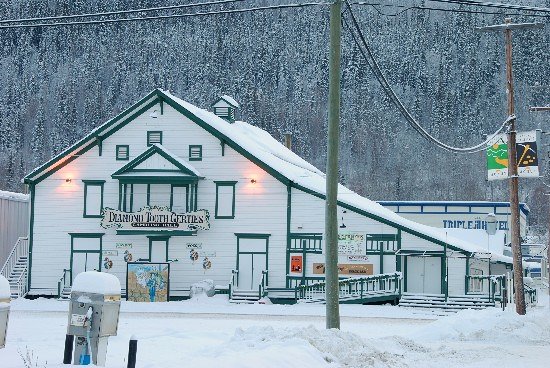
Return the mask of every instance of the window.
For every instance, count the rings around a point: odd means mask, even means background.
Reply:
[[[123,160],[125,161],[129,160],[129,146],[127,145],[117,145],[116,148],[116,160]]]
[[[235,189],[236,181],[226,181],[222,182],[216,182],[216,191],[215,214],[215,218],[220,219],[233,219],[235,216]]]
[[[189,148],[189,161],[201,161],[202,159],[202,145],[190,145]]]
[[[103,189],[105,181],[103,180],[83,180],[84,184],[84,204],[83,217],[90,218],[100,218],[103,206]]]
[[[172,185],[172,203],[171,207],[172,211],[179,213],[183,213],[188,212],[189,209],[188,204],[188,200],[189,196],[188,191],[188,185]]]
[[[149,184],[149,190],[148,199],[149,197],[148,205],[152,207],[154,206],[161,207],[170,207],[171,190],[171,186],[168,184]]]
[[[148,131],[147,134],[147,145],[150,146],[154,144],[162,144],[162,131]]]

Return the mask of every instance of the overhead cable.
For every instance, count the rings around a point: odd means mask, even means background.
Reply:
[[[550,13],[550,8],[546,7],[537,7],[521,5],[489,2],[486,2],[474,0],[426,0],[432,2],[452,4],[456,4],[473,6],[480,7],[487,7],[504,9],[517,10],[536,12]]]
[[[43,23],[18,24],[0,25],[0,29],[21,28],[44,27],[71,26],[76,25],[107,24],[139,21],[160,20],[191,17],[213,15],[231,14],[280,9],[298,8],[315,6],[332,5],[328,2],[310,2],[308,3],[298,3],[256,7],[243,8],[239,9],[227,9],[207,11],[202,11],[190,13],[164,15],[141,17],[106,19],[83,21],[65,22]]]
[[[363,34],[351,7],[348,0],[345,0],[347,6],[355,29],[361,40],[361,44],[357,39],[354,32],[347,26],[351,33],[353,39],[379,82],[390,99],[395,105],[411,126],[414,129],[422,136],[439,147],[451,152],[462,153],[473,153],[480,152],[486,149],[488,143],[492,140],[507,127],[512,120],[516,119],[515,115],[509,116],[494,133],[488,136],[486,140],[474,146],[468,147],[456,147],[446,144],[434,137],[418,123],[416,119],[412,116],[394,91],[382,72]]]

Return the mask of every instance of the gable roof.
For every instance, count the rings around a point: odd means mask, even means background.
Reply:
[[[283,183],[324,199],[326,192],[325,174],[277,141],[268,132],[242,121],[238,121],[232,124],[210,112],[199,108],[174,96],[167,91],[156,89],[116,117],[95,129],[87,136],[26,176],[24,182],[32,184],[39,182],[66,163],[75,159],[77,155],[91,148],[157,103],[167,104],[226,144]],[[450,250],[473,254],[477,253],[486,254],[486,250],[468,242],[451,237],[443,230],[420,224],[404,218],[377,203],[362,196],[339,184],[338,189],[338,205],[411,234],[439,245],[448,247]],[[492,253],[492,260],[512,264],[512,258]]]
[[[152,146],[111,175],[114,178],[119,178],[124,176],[140,174],[141,170],[136,168],[139,165],[144,162],[149,158],[155,155],[159,155],[178,169],[179,173],[192,178],[197,179],[201,177],[200,173],[191,165],[169,151],[159,144],[153,144]],[[148,175],[153,176],[158,176],[159,172],[152,171],[148,170]]]

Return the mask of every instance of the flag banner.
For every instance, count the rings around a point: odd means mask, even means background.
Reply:
[[[525,132],[518,132],[516,136],[516,156],[518,167],[518,177],[539,177],[538,155],[537,150],[538,145],[537,143],[540,139],[540,131],[536,130]],[[489,141],[486,153],[487,157],[488,180],[500,180],[508,178],[508,138],[506,134],[499,134]]]
[[[488,179],[489,181],[507,179],[508,177],[508,147],[507,145],[508,139],[506,134],[497,134],[492,140],[488,142],[488,146],[486,151],[487,159]]]
[[[539,168],[537,146],[540,139],[540,131],[534,130],[535,131],[522,132],[518,132],[516,138],[516,143],[518,170],[518,177],[539,177]]]

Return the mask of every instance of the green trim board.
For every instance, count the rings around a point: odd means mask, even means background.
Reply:
[[[115,151],[116,153],[116,160],[119,161],[128,161],[129,159],[129,145],[116,145]]]
[[[103,237],[106,233],[67,233],[70,237],[70,242],[71,246],[70,251],[71,251],[70,256],[70,283],[72,286],[73,274],[73,262],[75,253],[99,253],[99,257],[98,271],[101,272],[102,268],[102,261],[103,241]],[[74,250],[74,238],[95,238],[99,239],[99,250]]]
[[[84,193],[83,216],[85,218],[101,218],[102,216],[101,212],[103,208],[104,200],[104,188],[105,180],[81,180],[84,184]],[[100,214],[88,214],[87,209],[87,201],[88,187],[91,186],[100,186]]]
[[[29,183],[30,203],[30,214],[29,233],[28,238],[29,236],[29,253],[28,258],[29,256],[28,273],[27,284],[28,290],[31,290],[32,265],[33,261],[33,252],[34,230],[34,224],[35,202],[35,196],[36,196],[34,183]]]
[[[151,146],[155,144],[159,144],[162,145],[163,136],[163,132],[161,131],[147,131],[147,146]]]
[[[237,181],[214,181],[216,186],[215,211],[215,219],[234,219],[235,217],[236,187]],[[218,215],[219,209],[219,187],[232,187],[232,206],[231,215]]]
[[[189,154],[188,152],[189,161],[202,161],[203,156],[203,152],[202,145],[189,145]]]
[[[149,252],[148,251],[149,258],[145,261],[151,262],[152,250],[152,242],[155,241],[165,242],[165,260],[160,262],[155,261],[154,263],[163,263],[168,262],[169,258],[169,242],[170,236],[153,235],[149,235],[147,236],[148,240]]]
[[[290,255],[289,250],[291,246],[291,232],[292,198],[292,187],[291,183],[287,183],[287,203],[286,226],[286,250],[287,248],[286,255],[286,275],[290,267]],[[289,288],[289,280],[287,276],[285,279],[285,287]]]

